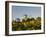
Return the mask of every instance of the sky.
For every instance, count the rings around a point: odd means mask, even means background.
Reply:
[[[26,14],[29,16],[36,17],[40,17],[41,15],[41,7],[35,7],[29,6],[31,7],[25,6],[12,6],[12,19],[16,18],[20,18]]]

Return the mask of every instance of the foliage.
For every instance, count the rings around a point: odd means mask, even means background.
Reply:
[[[28,19],[27,20],[23,19],[21,20],[23,21],[19,21],[13,20],[12,23],[12,30],[14,31],[25,30],[37,30],[41,29],[41,17],[37,17],[36,19],[34,18],[27,18],[27,14],[26,16],[25,14],[26,17],[24,17]]]

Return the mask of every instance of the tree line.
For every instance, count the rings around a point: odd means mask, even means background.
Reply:
[[[25,19],[21,19],[23,20],[21,22],[19,18],[18,19],[17,17],[18,21],[14,20],[12,20],[12,30],[15,31],[26,30],[37,30],[41,29],[41,17],[33,18],[34,17],[28,18],[27,19],[27,15],[25,15]]]

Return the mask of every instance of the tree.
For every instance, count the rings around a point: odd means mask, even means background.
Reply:
[[[41,17],[37,17],[36,20],[41,21]]]
[[[23,15],[26,17],[24,18],[27,18],[27,14]]]

